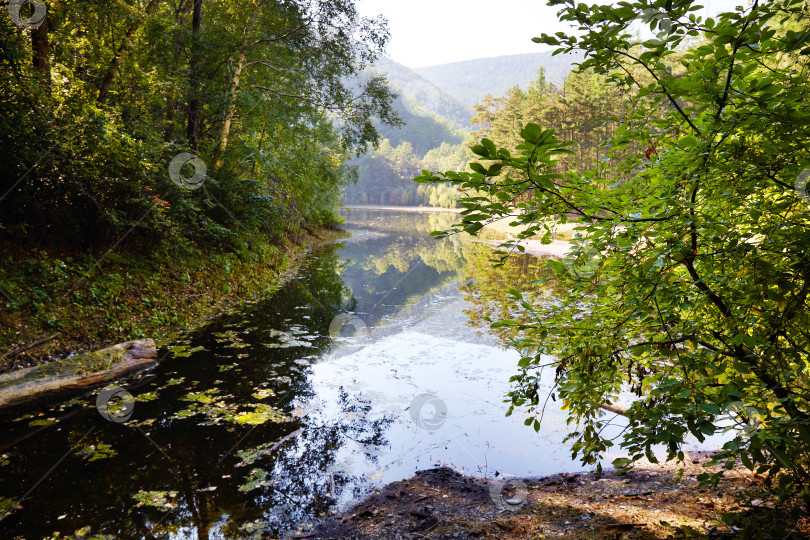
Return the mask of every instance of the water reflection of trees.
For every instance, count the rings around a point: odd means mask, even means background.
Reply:
[[[379,460],[374,448],[389,445],[384,433],[393,421],[390,417],[370,418],[371,402],[354,396],[340,387],[337,408],[326,418],[314,412],[305,418],[305,426],[302,432],[272,455],[264,456],[250,465],[251,470],[259,469],[267,472],[267,483],[256,488],[253,500],[262,512],[265,533],[277,535],[324,515],[338,500],[359,498],[365,494],[362,479],[348,470],[337,467],[336,458],[339,449],[356,445],[360,454],[372,464]],[[244,516],[228,520],[235,532],[249,520]]]
[[[379,215],[369,225],[390,235],[386,238],[346,244],[342,252],[335,245],[315,253],[306,269],[266,301],[245,308],[243,312],[220,318],[193,334],[187,346],[201,349],[185,357],[166,358],[155,371],[155,380],[133,391],[136,396],[155,393],[152,401],[137,401],[133,425],[105,423],[89,400],[83,410],[41,435],[24,438],[29,420],[0,426],[0,432],[20,442],[4,452],[9,457],[0,477],[0,489],[6,498],[21,496],[64,454],[66,458],[18,510],[0,522],[0,537],[48,537],[56,530],[69,533],[92,524],[92,534],[106,534],[117,538],[238,537],[267,534],[327,513],[336,499],[360,497],[365,483],[350,471],[337,468],[336,457],[342,448],[374,465],[377,447],[386,446],[385,434],[392,419],[368,415],[372,405],[341,389],[337,406],[327,417],[313,412],[304,417],[295,417],[295,405],[314,400],[304,359],[319,357],[333,344],[328,335],[329,322],[343,309],[367,310],[374,321],[403,311],[402,305],[414,303],[442,285],[458,279],[474,304],[468,313],[474,326],[484,317],[515,318],[499,294],[505,285],[526,291],[545,291],[549,286],[531,282],[544,275],[534,257],[513,257],[498,271],[490,266],[491,248],[459,235],[440,241],[427,237],[432,230],[445,229],[459,217],[451,214]],[[223,421],[214,424],[204,408],[185,418],[177,415],[189,407],[188,395],[211,395],[236,410],[257,402],[253,394],[260,388],[272,390],[276,396],[264,401],[290,416],[289,420],[252,426]],[[287,331],[294,326],[306,334],[294,338],[307,341],[305,346],[279,347],[274,331]],[[89,445],[107,444],[118,454],[92,461],[78,451]],[[301,433],[243,467],[245,452],[265,450],[301,428]],[[133,495],[145,492],[163,493],[166,502],[139,506]],[[75,449],[71,450],[92,427],[96,429]]]
[[[400,312],[406,302],[431,291],[454,279],[461,281],[460,290],[468,294],[473,306],[466,311],[470,326],[477,327],[486,322],[483,318],[528,320],[528,315],[520,305],[503,297],[504,287],[514,288],[531,296],[548,295],[550,299],[561,293],[552,279],[554,273],[543,268],[542,260],[530,255],[517,254],[509,258],[502,268],[493,268],[490,261],[493,249],[487,242],[504,239],[502,233],[484,230],[474,239],[466,235],[455,235],[442,239],[428,236],[432,231],[447,229],[460,218],[454,214],[431,214],[427,215],[368,211],[354,211],[352,223],[360,222],[364,228],[384,232],[396,231],[399,237],[393,240],[389,237],[372,239],[346,246],[345,254],[349,259],[343,273],[344,280],[352,291],[356,303],[354,310],[365,315],[367,324],[376,324],[388,316]],[[500,336],[506,339],[506,331],[499,331]]]
[[[442,214],[426,216],[420,214],[408,215],[396,214],[388,222],[371,216],[364,224],[364,229],[397,230],[398,237],[371,238],[361,242],[346,243],[343,253],[347,260],[342,272],[343,281],[347,284],[352,292],[352,300],[344,299],[344,305],[353,305],[352,310],[360,314],[368,325],[376,325],[387,316],[395,314],[414,297],[419,297],[457,277],[467,260],[467,252],[473,248],[473,243],[460,236],[439,240],[428,236],[436,227],[449,226],[458,217],[451,214]]]
[[[468,294],[471,307],[464,311],[468,316],[468,326],[479,327],[488,321],[511,320],[528,323],[531,319],[531,314],[519,303],[504,294],[505,289],[514,289],[523,293],[526,298],[530,298],[535,302],[547,301],[552,302],[565,292],[560,290],[553,271],[545,266],[544,259],[526,254],[518,254],[508,257],[503,266],[495,268],[491,262],[492,250],[485,246],[479,246],[479,249],[470,252],[464,270],[465,279],[458,289]],[[503,327],[494,331],[505,342],[514,337],[514,329]]]
[[[90,400],[78,406],[83,409],[43,436],[20,437],[29,428],[27,419],[0,426],[2,432],[20,441],[4,452],[9,462],[3,466],[0,489],[7,497],[19,497],[63,455],[67,455],[50,477],[13,513],[0,523],[0,537],[49,537],[57,530],[68,533],[89,527],[90,533],[122,538],[153,538],[226,536],[244,538],[272,528],[273,515],[281,515],[287,524],[319,515],[332,505],[331,482],[322,472],[332,465],[337,449],[355,439],[381,444],[386,421],[335,421],[310,430],[306,420],[293,416],[294,403],[313,397],[301,358],[318,356],[332,344],[326,331],[347,293],[341,278],[341,262],[335,245],[320,252],[302,273],[265,301],[248,307],[242,312],[215,320],[189,338],[187,347],[198,350],[189,355],[164,358],[154,374],[154,381],[132,390],[136,396],[153,395],[149,400],[138,400],[131,424],[114,424],[103,420]],[[257,425],[241,425],[216,414],[216,402],[229,411],[239,411],[256,403],[257,389],[272,390],[276,395],[263,401],[290,416],[287,421],[270,421]],[[300,440],[290,440],[252,466],[237,467],[246,451],[278,441],[301,428]],[[295,327],[306,344],[279,348],[275,336]],[[118,452],[90,462],[88,449],[103,445]],[[251,481],[253,469],[265,470],[267,483],[258,482],[256,489],[239,490]],[[337,492],[355,481],[348,475],[335,477]],[[153,500],[141,505],[134,495],[148,499],[153,493]],[[190,401],[188,396],[207,396],[204,401]]]

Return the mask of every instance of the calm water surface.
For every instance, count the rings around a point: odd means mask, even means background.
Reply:
[[[415,471],[441,465],[479,476],[509,475],[534,476],[583,469],[561,442],[568,430],[557,404],[550,402],[539,434],[524,426],[525,416],[517,413],[506,419],[504,397],[520,356],[489,331],[482,315],[508,315],[514,308],[501,299],[507,285],[527,288],[540,274],[536,258],[519,256],[498,272],[488,265],[489,247],[460,236],[442,240],[427,237],[431,230],[449,227],[457,217],[453,214],[355,210],[346,219],[351,238],[311,252],[301,273],[272,297],[210,324],[159,351],[161,362],[151,374],[127,387],[137,401],[127,422],[108,421],[97,411],[95,395],[8,421],[0,425],[0,514],[15,509],[0,521],[0,538],[88,537],[145,538],[262,538],[303,531],[319,518],[338,511],[382,485],[411,476]]]

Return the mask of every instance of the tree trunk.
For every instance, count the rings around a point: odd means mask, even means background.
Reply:
[[[132,36],[140,27],[144,19],[142,19],[129,27],[120,46],[116,52],[107,70],[99,88],[98,99],[98,103],[104,103],[107,98],[113,82],[115,74],[120,67],[122,60],[125,55],[132,47]],[[148,16],[152,14],[159,4],[159,0],[151,0],[145,9],[145,15]]]
[[[55,361],[31,368],[18,370],[0,375],[0,409],[19,406],[72,393],[78,393],[136,371],[154,366],[158,360],[156,346],[152,338],[137,341],[127,342],[99,351],[84,354],[68,359]]]
[[[236,112],[236,96],[239,88],[241,73],[243,69],[246,56],[246,48],[243,47],[239,54],[229,86],[227,94],[227,107],[226,112],[220,132],[219,141],[217,147],[217,157],[214,166],[215,169],[220,168],[224,159],[224,155],[229,139],[229,135],[233,118]]]
[[[190,80],[189,89],[188,112],[187,137],[190,147],[197,150],[199,146],[200,120],[200,113],[201,109],[199,97],[200,89],[200,78],[199,74],[200,66],[200,41],[202,25],[202,6],[203,0],[193,0],[193,12],[192,21],[193,39],[192,48],[190,56]]]
[[[51,81],[49,54],[49,43],[48,22],[46,17],[39,27],[31,31],[32,49],[32,60],[33,66],[40,75],[45,83],[49,86]]]
[[[175,12],[175,21],[177,28],[174,33],[175,35],[175,44],[172,68],[172,73],[176,80],[183,46],[181,38],[182,34],[180,29],[183,25],[190,5],[190,0],[181,0]],[[164,139],[166,142],[170,142],[174,139],[175,121],[175,115],[177,107],[176,86],[172,85],[170,88],[166,103]]]

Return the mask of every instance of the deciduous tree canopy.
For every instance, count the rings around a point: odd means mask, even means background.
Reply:
[[[382,76],[365,78],[360,85],[356,76],[379,56],[389,36],[384,21],[360,17],[352,0],[227,1],[215,0],[143,0],[112,3],[92,0],[85,2],[49,1],[45,20],[33,30],[0,16],[0,169],[0,227],[5,241],[25,238],[31,244],[61,244],[67,241],[79,249],[103,247],[126,235],[125,246],[151,248],[168,239],[229,245],[253,231],[276,238],[334,220],[333,210],[346,179],[342,165],[344,156],[377,141],[375,118],[394,125],[398,121],[390,106],[392,95]],[[195,154],[208,166],[203,188],[191,194],[170,182],[166,166],[181,151]],[[181,171],[191,177],[190,166]]]
[[[582,50],[586,56],[579,69],[601,75],[631,100],[604,148],[609,157],[582,169],[563,166],[578,154],[577,141],[565,142],[548,128],[557,126],[549,119],[523,127],[516,145],[485,138],[472,149],[480,157],[470,173],[427,174],[417,182],[450,182],[468,191],[462,223],[452,230],[476,233],[487,221],[509,215],[529,227],[522,238],[540,234],[549,241],[553,219],[579,223],[572,253],[565,262],[547,261],[570,294],[556,302],[540,293],[526,296],[511,292],[533,318],[529,324],[506,320],[497,326],[515,326],[514,344],[525,352],[511,395],[513,405],[537,413],[528,422],[538,429],[545,397],[536,393],[541,369],[556,368],[556,395],[570,410],[572,451],[590,464],[614,443],[601,435],[608,420],[599,406],[614,402],[619,391],[633,390],[638,397],[626,413],[629,424],[620,443],[631,457],[615,462],[622,468],[645,456],[655,461],[651,447],[665,444],[669,458],[684,458],[682,443],[689,434],[701,440],[734,424],[741,426],[716,459],[730,464],[739,459],[752,470],[769,474],[785,500],[797,494],[810,501],[810,346],[808,296],[810,289],[810,209],[806,192],[810,163],[810,111],[807,73],[810,48],[810,14],[800,1],[759,2],[707,19],[695,15],[699,8],[690,0],[588,5],[552,0],[561,7],[560,17],[580,30],[579,37],[562,33],[536,39],[565,51]],[[656,38],[640,41],[634,27],[639,20],[658,33]]]

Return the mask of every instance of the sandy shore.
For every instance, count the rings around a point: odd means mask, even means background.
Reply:
[[[554,240],[549,244],[543,244],[538,240],[524,240],[520,243],[525,249],[524,253],[534,255],[540,257],[564,258],[570,249],[570,242],[561,240]],[[495,248],[499,246],[499,242],[495,241],[486,241],[480,240],[479,243],[487,244]],[[514,253],[521,253],[514,249]]]
[[[525,249],[525,253],[543,257],[550,257],[561,258],[565,257],[570,248],[569,240],[576,225],[572,222],[562,225],[556,225],[556,235],[562,239],[555,239],[549,244],[544,244],[539,240],[530,239],[524,240],[520,243]],[[454,213],[460,213],[463,209],[457,208],[452,209],[433,207],[362,205],[347,205],[348,210],[380,210],[425,213],[435,212]],[[514,221],[515,217],[507,217],[487,224],[484,228],[506,234],[513,237],[521,232],[526,227],[514,227],[509,224]],[[500,242],[479,240],[480,243],[484,243],[496,248]]]
[[[407,212],[416,212],[425,213],[434,212],[455,213],[459,213],[463,210],[459,208],[444,208],[436,207],[414,206],[392,206],[370,205],[347,205],[346,208],[350,210],[385,210]]]
[[[519,242],[525,249],[525,253],[543,257],[564,258],[570,249],[570,243],[568,240],[572,235],[577,224],[571,223],[556,225],[555,232],[560,239],[555,239],[549,244],[543,244],[540,240],[530,239]],[[509,217],[487,224],[485,228],[507,234],[512,238],[524,230],[526,227],[516,227],[509,225],[515,218]],[[490,241],[481,241],[497,248],[498,242]]]

